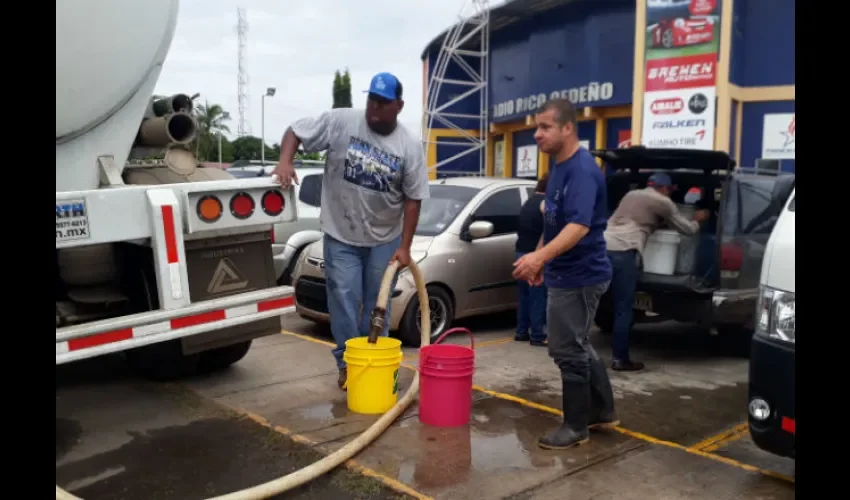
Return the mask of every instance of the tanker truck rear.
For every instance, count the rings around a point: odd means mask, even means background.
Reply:
[[[56,3],[56,365],[110,353],[124,352],[130,365],[144,376],[169,380],[201,370],[223,369],[245,356],[254,338],[281,331],[279,316],[295,308],[291,287],[276,287],[270,237],[272,224],[297,220],[292,193],[268,179],[235,179],[223,170],[199,167],[191,146],[199,131],[191,98],[183,93],[156,100],[152,96],[175,31],[179,0],[69,0]],[[154,161],[136,161],[150,157],[162,158]]]

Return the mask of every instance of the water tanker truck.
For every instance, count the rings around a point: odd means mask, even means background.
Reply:
[[[280,332],[280,316],[294,309],[292,287],[276,287],[271,244],[272,224],[297,220],[292,194],[268,178],[236,179],[221,169],[200,167],[192,146],[199,133],[192,100],[186,93],[155,99],[153,93],[177,26],[178,0],[68,0],[56,3],[56,365],[112,353],[123,353],[132,368],[150,378],[172,379],[196,372],[223,369],[245,356],[254,338]]]

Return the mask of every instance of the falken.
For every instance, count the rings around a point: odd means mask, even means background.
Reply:
[[[682,119],[678,120],[668,120],[655,122],[653,125],[653,129],[666,129],[690,127],[703,127],[706,123],[704,119]]]

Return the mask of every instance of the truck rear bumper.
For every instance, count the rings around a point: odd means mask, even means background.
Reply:
[[[159,310],[56,329],[56,365],[161,342],[190,336],[279,316],[294,311],[295,307],[292,287],[282,286],[192,304],[182,308],[171,310]]]
[[[702,293],[662,290],[643,287],[639,287],[638,292],[651,296],[652,312],[661,315],[662,317],[684,322],[691,322],[711,326],[737,326],[751,330],[753,326],[753,317],[756,306],[757,291],[718,290]],[[611,307],[607,303],[600,306]]]
[[[116,184],[109,189],[56,193],[57,226],[56,250],[111,243],[142,249],[140,262],[121,263],[125,270],[122,287],[135,311],[151,309],[151,311],[57,329],[56,362],[60,364],[180,338],[183,353],[188,354],[247,340],[280,331],[276,317],[295,308],[292,287],[276,287],[269,229],[274,223],[297,221],[294,192],[266,179],[217,180],[169,184],[122,185],[120,176],[113,175]],[[249,196],[257,208],[246,217],[237,217],[223,208],[238,196]],[[200,216],[201,203],[212,199],[219,208],[218,216],[204,219]]]
[[[751,330],[754,326],[753,322],[754,314],[758,297],[758,291],[754,289],[746,290],[718,290],[713,293],[712,298],[712,315],[713,319],[712,323],[716,325],[730,325],[741,326]]]

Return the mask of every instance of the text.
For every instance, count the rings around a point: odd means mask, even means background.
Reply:
[[[665,129],[689,127],[704,127],[707,122],[703,119],[685,119],[681,120],[672,120],[658,121],[653,123],[653,129]]]
[[[702,63],[698,63],[679,65],[655,67],[649,68],[647,74],[647,80],[662,80],[669,83],[674,82],[685,82],[709,80],[714,81],[714,68],[715,64],[712,62],[706,62]]]
[[[667,138],[653,139],[648,142],[647,146],[654,148],[677,148],[689,146],[697,146],[701,141],[696,137],[679,137],[677,138]]]
[[[613,97],[614,87],[612,82],[589,82],[587,85],[554,91],[548,94],[544,93],[533,94],[528,96],[510,100],[494,105],[491,111],[493,119],[518,114],[531,114],[543,105],[547,100],[559,98],[568,99],[575,105],[606,101]]]

